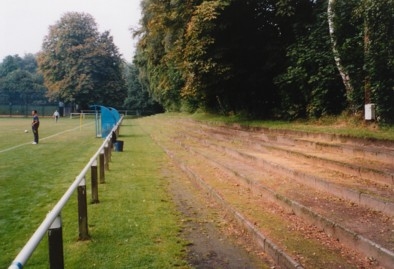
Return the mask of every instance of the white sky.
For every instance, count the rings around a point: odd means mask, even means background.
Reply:
[[[0,63],[6,56],[17,54],[22,57],[27,53],[35,53],[39,52],[44,38],[49,32],[49,26],[56,24],[65,13],[70,11],[83,12],[87,13],[93,16],[98,26],[100,33],[109,30],[114,39],[114,43],[118,48],[124,59],[128,62],[132,61],[137,40],[133,39],[130,28],[138,28],[139,22],[141,16],[140,5],[140,0],[0,0]]]

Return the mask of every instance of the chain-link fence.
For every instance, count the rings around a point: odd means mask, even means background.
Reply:
[[[27,105],[21,104],[11,104],[13,105],[0,104],[0,117],[31,117],[31,110],[37,110],[38,114],[43,117],[49,116],[53,116],[53,113],[57,110],[60,114],[61,117],[65,116],[69,117],[72,112],[80,113],[93,113],[96,111],[90,110],[73,110],[71,106],[67,105],[63,105],[62,108],[55,104],[38,105],[34,105],[28,104]],[[126,117],[131,116],[142,116],[151,115],[159,112],[150,110],[136,110],[118,109],[119,113]]]
[[[37,110],[38,114],[41,116],[52,116],[55,111],[55,110],[59,110],[58,106],[54,105],[20,105],[16,104],[8,105],[1,105],[0,103],[0,114],[1,116],[18,117],[30,117],[31,115],[31,111],[33,110]]]

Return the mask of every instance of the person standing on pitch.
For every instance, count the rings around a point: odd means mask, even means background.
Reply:
[[[53,115],[53,116],[55,119],[56,124],[59,118],[59,112],[56,110]]]
[[[34,136],[34,140],[32,144],[38,144],[39,140],[39,136],[38,131],[39,125],[40,123],[38,115],[36,110],[33,110],[32,113],[33,118],[32,125],[32,131]]]

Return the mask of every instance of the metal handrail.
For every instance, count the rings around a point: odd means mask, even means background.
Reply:
[[[47,231],[55,220],[59,215],[61,211],[73,193],[84,179],[86,174],[99,155],[108,144],[113,134],[117,130],[123,119],[123,115],[118,122],[113,128],[100,147],[87,164],[73,182],[65,193],[58,202],[48,214],[41,224],[36,230],[29,240],[18,254],[11,264],[7,269],[22,269],[24,265],[30,257],[44,236]]]

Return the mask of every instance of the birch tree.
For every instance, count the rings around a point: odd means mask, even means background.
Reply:
[[[334,58],[336,65],[342,79],[347,94],[346,94],[348,101],[352,101],[349,99],[354,89],[353,88],[351,83],[349,74],[346,69],[343,65],[341,59],[340,53],[338,47],[337,43],[338,45],[336,34],[335,18],[336,16],[334,9],[335,4],[337,0],[328,0],[327,17],[328,19],[329,31],[332,47]]]

